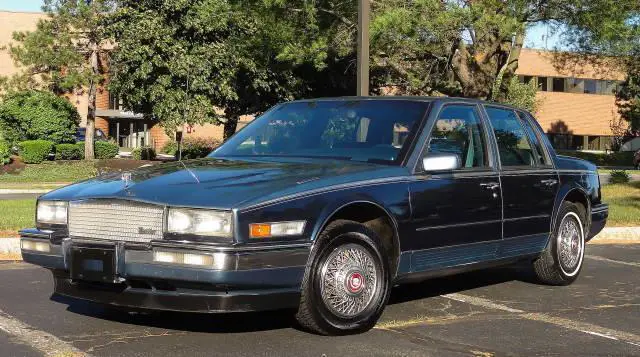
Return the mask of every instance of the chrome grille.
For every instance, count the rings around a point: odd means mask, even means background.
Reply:
[[[101,200],[74,201],[70,202],[68,215],[69,227],[69,233],[70,237],[101,239],[107,240],[145,243],[153,240],[162,238],[164,208],[160,206],[124,200]]]

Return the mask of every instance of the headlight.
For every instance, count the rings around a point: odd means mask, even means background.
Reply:
[[[37,205],[36,219],[37,223],[54,224],[67,225],[67,209],[68,205],[67,202],[55,201],[39,201]]]
[[[202,209],[169,208],[167,220],[167,230],[169,233],[190,234],[211,236],[232,237],[232,213]]]

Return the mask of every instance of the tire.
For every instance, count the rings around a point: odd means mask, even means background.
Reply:
[[[296,315],[296,320],[303,329],[322,335],[343,335],[363,332],[372,328],[380,317],[388,301],[390,293],[390,272],[388,260],[382,254],[382,243],[377,234],[362,224],[346,220],[336,220],[328,225],[318,238],[310,258],[302,285],[300,305]]]
[[[556,218],[555,226],[546,248],[538,259],[534,261],[533,266],[537,278],[543,283],[550,285],[568,285],[576,280],[582,268],[583,263],[586,240],[585,241],[586,222],[585,218],[586,210],[580,205],[570,202],[562,202]]]

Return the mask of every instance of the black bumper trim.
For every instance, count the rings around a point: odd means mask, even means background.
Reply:
[[[121,288],[117,285],[104,285],[102,289],[94,286],[75,283],[68,279],[54,275],[55,295],[61,296],[114,306],[141,309],[205,313],[220,313],[277,310],[297,307],[300,299],[300,291],[296,288],[261,290],[217,291],[180,292],[133,288],[129,287]]]
[[[599,233],[600,233],[605,226],[608,218],[609,208],[608,204],[603,203],[593,206],[591,210],[591,223],[590,230],[588,235],[587,240],[588,241],[594,237]]]

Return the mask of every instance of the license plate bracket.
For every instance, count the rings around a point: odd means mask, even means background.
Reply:
[[[71,246],[71,265],[70,274],[72,280],[88,281],[108,283],[112,283],[117,282],[116,269],[116,251],[115,247],[93,247]]]

